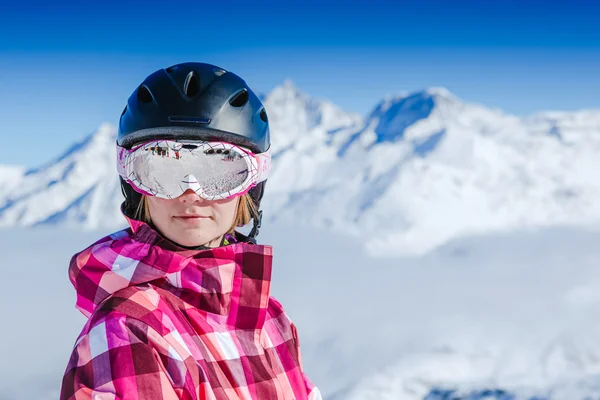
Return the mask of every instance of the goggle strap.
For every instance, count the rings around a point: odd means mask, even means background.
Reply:
[[[254,155],[257,162],[257,170],[258,176],[257,183],[265,181],[268,177],[270,172],[271,164],[271,153],[270,149],[265,152]]]

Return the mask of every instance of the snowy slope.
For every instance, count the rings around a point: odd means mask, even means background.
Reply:
[[[283,297],[284,304],[306,310],[299,316],[319,328],[300,327],[308,369],[327,384],[327,397],[336,400],[414,400],[418,399],[487,400],[529,399],[578,400],[600,398],[600,324],[594,316],[600,309],[600,271],[597,260],[600,253],[596,244],[599,230],[553,228],[456,239],[424,257],[374,259],[366,258],[352,249],[355,242],[349,241],[345,249],[333,238],[316,247],[313,240],[303,242],[312,250],[295,262],[304,266],[290,278],[300,287],[311,287],[311,296],[293,301]],[[505,397],[484,396],[493,390],[505,391]],[[327,251],[327,246],[331,246],[330,255],[315,257]],[[453,395],[434,397],[436,391]]]
[[[114,142],[116,135],[115,128],[109,124],[103,124],[97,131],[73,146],[55,160],[44,166],[26,171],[20,178],[19,185],[6,192],[0,204],[0,227],[57,224],[76,225],[87,229],[106,226],[113,226],[121,218],[118,207],[122,199],[115,171],[115,155]]]
[[[345,112],[331,103],[307,96],[288,81],[263,97],[272,128],[274,163],[263,205],[266,221],[283,220],[296,224],[305,224],[363,238],[366,246],[373,255],[422,254],[454,238],[477,233],[566,224],[590,224],[600,221],[600,182],[594,174],[600,167],[600,110],[585,110],[577,112],[547,112],[521,118],[479,105],[464,102],[442,87],[385,98],[363,119]],[[25,173],[20,189],[0,196],[0,227],[59,223],[82,226],[87,229],[104,226],[118,227],[124,224],[117,207],[121,200],[114,164],[114,127],[105,124],[96,132],[48,166]]]
[[[0,165],[0,198],[11,190],[14,186],[18,185],[25,171],[24,167],[16,166],[4,165]]]

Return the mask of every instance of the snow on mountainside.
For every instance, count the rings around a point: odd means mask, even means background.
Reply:
[[[17,166],[13,166],[5,165],[7,166],[0,165],[0,198],[4,193],[8,193],[14,186],[18,184],[21,178],[25,171],[24,167]]]
[[[116,136],[115,128],[109,124],[104,124],[94,133],[74,145],[59,157],[47,165],[26,171],[20,178],[18,185],[6,193],[0,204],[0,227],[15,226],[27,226],[47,224],[56,224],[77,225],[86,228],[113,226],[120,219],[119,205],[122,200],[115,171],[115,154],[114,143]]]
[[[331,147],[314,145],[281,157],[270,181],[271,213],[279,218],[291,218],[364,236],[372,254],[424,253],[454,237],[480,232],[557,224],[584,223],[600,220],[600,183],[593,172],[600,166],[597,155],[600,151],[600,111],[588,111],[579,113],[545,114],[523,119],[477,105],[464,103],[444,89],[433,88],[428,90],[387,99],[378,105],[361,127],[344,131],[343,136],[330,138]],[[557,138],[557,128],[564,139]]]
[[[347,113],[332,103],[311,97],[299,90],[292,81],[287,80],[281,85],[276,87],[267,95],[262,98],[267,109],[270,124],[272,144],[274,149],[283,150],[296,143],[306,137],[321,141],[325,133],[360,123],[362,119],[359,115]]]
[[[600,110],[573,112],[547,112],[521,118],[479,105],[463,102],[446,89],[436,88],[384,98],[364,120],[346,112],[331,103],[313,98],[299,91],[289,80],[263,97],[271,125],[274,164],[263,204],[266,220],[278,219],[325,228],[362,237],[370,253],[378,255],[424,253],[455,237],[489,231],[563,224],[587,224],[600,220],[600,182],[594,175],[600,164],[597,156],[600,152]],[[117,207],[121,200],[114,164],[114,128],[105,124],[99,131],[44,168],[26,172],[18,189],[0,196],[0,226],[29,225],[54,223],[82,225],[88,228],[124,225]]]

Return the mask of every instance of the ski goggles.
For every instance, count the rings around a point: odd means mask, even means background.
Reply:
[[[187,190],[191,189],[204,199],[211,200],[227,199],[245,194],[253,187],[268,178],[271,162],[270,149],[263,153],[255,154],[248,150],[227,142],[201,141],[188,140],[184,141],[164,140],[148,141],[129,150],[117,145],[117,165],[119,174],[138,192],[147,195],[170,199],[180,196]]]

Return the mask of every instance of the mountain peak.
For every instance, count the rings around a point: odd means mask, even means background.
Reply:
[[[412,91],[403,91],[394,95],[385,96],[383,100],[380,104],[391,104],[401,102],[407,99],[412,99],[416,100],[421,99],[425,101],[429,99],[438,100],[445,99],[443,100],[459,101],[458,97],[445,87],[432,86],[422,90]]]
[[[111,146],[116,142],[117,136],[117,127],[109,122],[104,122],[98,127],[96,131],[89,135],[87,139],[84,139],[84,143],[88,143],[92,145],[101,145],[105,146],[107,145]]]
[[[290,78],[288,78],[284,80],[284,82],[280,85],[284,88],[293,90],[297,90],[297,86],[295,84]]]
[[[432,86],[434,87],[429,87],[422,91],[421,92],[421,93],[426,94],[430,96],[436,96],[448,98],[456,99],[456,97],[451,91],[444,87],[440,87]]]
[[[116,126],[109,122],[103,122],[92,136],[97,137],[102,137],[109,138],[116,137]]]
[[[423,90],[411,92],[404,92],[394,96],[389,96],[379,103],[371,113],[368,119],[367,125],[375,126],[374,130],[377,136],[377,142],[394,142],[403,138],[405,130],[412,125],[421,120],[427,119],[440,105],[446,106],[460,103],[459,99],[447,89],[443,87],[430,87]]]
[[[296,85],[292,80],[288,78],[278,85],[271,91],[267,97],[284,98],[292,98],[307,97]]]

